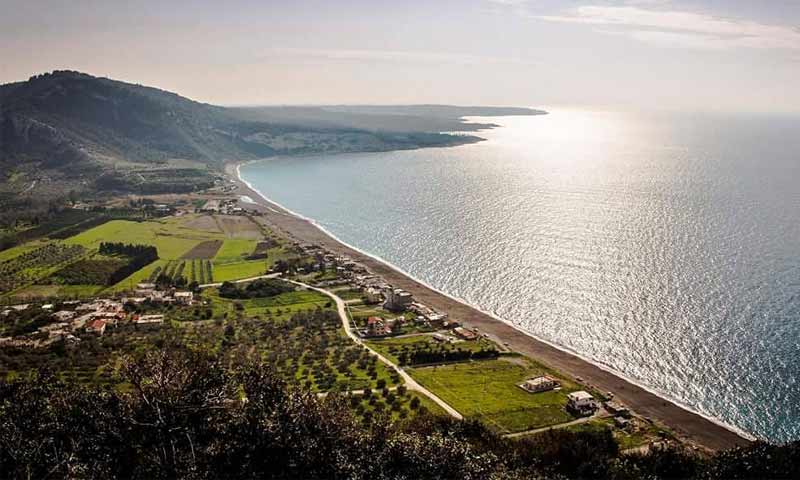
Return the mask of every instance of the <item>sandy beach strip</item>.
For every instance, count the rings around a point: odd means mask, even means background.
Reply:
[[[234,194],[247,196],[254,200],[256,204],[248,204],[248,208],[258,207],[266,226],[300,242],[316,244],[338,254],[345,255],[362,264],[394,286],[411,292],[416,299],[438,310],[448,313],[450,317],[469,327],[474,327],[506,344],[511,348],[569,376],[580,378],[582,382],[604,392],[612,392],[617,400],[627,405],[638,414],[665,425],[684,441],[714,451],[726,449],[747,444],[750,440],[717,422],[691,411],[588,361],[533,337],[490,315],[435,290],[375,258],[352,248],[338,241],[308,220],[295,215],[269,200],[248,185],[239,176],[237,164],[228,163],[225,170],[231,180],[237,183],[238,189]]]

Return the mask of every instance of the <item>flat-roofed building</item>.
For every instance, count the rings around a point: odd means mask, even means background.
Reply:
[[[560,387],[560,383],[556,380],[549,376],[543,375],[526,380],[525,382],[519,385],[523,389],[531,393],[536,393],[553,390]]]
[[[598,409],[598,404],[592,395],[585,391],[577,391],[568,394],[568,398],[567,409],[579,415],[591,415]]]

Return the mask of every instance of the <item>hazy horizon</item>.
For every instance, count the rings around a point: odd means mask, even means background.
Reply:
[[[166,89],[199,101],[223,105],[437,104],[542,106],[546,105],[706,111],[800,112],[800,93],[795,85],[800,73],[800,3],[787,0],[765,3],[749,0],[632,0],[615,2],[596,0],[481,0],[407,3],[346,1],[333,3],[310,1],[293,3],[240,1],[222,7],[212,2],[173,2],[166,6],[149,0],[136,5],[114,2],[85,1],[81,3],[4,0],[0,29],[0,84],[56,69],[70,69]]]

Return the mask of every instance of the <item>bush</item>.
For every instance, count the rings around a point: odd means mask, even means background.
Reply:
[[[294,286],[286,282],[274,279],[260,279],[252,282],[243,287],[239,287],[238,285],[231,282],[224,282],[219,289],[219,293],[221,297],[233,299],[242,299],[271,297],[296,290]]]

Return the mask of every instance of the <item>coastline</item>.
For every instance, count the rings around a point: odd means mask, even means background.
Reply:
[[[612,392],[616,399],[627,405],[638,414],[666,426],[684,442],[714,451],[745,445],[752,440],[747,433],[697,412],[622,375],[564,348],[533,336],[503,319],[482,310],[414,278],[399,267],[343,242],[313,220],[290,210],[273,201],[240,176],[240,166],[246,163],[226,163],[225,172],[237,185],[236,195],[249,197],[254,203],[249,203],[250,207],[258,206],[263,215],[261,219],[271,227],[300,242],[318,244],[330,250],[350,257],[366,266],[374,273],[381,276],[389,283],[410,292],[422,302],[447,313],[467,326],[476,328],[517,351],[575,378],[581,378],[583,383],[602,391]]]

